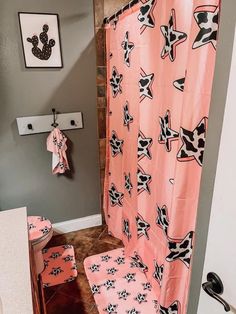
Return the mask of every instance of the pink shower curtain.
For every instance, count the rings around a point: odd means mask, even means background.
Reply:
[[[127,256],[132,256],[139,262],[140,270],[144,272],[155,290],[161,313],[186,313],[197,207],[209,108],[215,61],[219,8],[219,0],[149,0],[130,9],[106,28],[108,86],[107,93],[108,100],[107,135],[107,162],[104,199],[106,220],[110,233],[123,240]]]

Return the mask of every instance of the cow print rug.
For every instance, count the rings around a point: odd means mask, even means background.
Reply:
[[[158,305],[155,299],[155,295],[151,285],[147,280],[145,273],[135,268],[132,259],[124,256],[124,249],[117,249],[112,251],[111,251],[86,258],[84,262],[85,269],[89,282],[98,310],[100,314],[154,314],[158,313]]]

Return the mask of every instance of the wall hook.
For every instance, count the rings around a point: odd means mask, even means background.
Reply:
[[[56,123],[56,112],[55,108],[52,108],[53,118],[53,124],[52,122],[51,126],[56,127],[58,126],[58,123]]]

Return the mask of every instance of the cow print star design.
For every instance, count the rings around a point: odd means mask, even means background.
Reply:
[[[68,255],[62,259],[66,262],[68,262],[73,261],[74,257],[75,256]]]
[[[132,310],[127,310],[126,313],[129,314],[142,314],[134,308],[130,309]]]
[[[168,55],[172,63],[175,60],[176,56],[176,46],[183,42],[187,39],[187,35],[183,32],[177,31],[176,28],[176,21],[175,10],[173,9],[172,8],[171,13],[170,19],[168,25],[162,25],[161,27],[161,31],[165,39],[165,45],[161,53],[161,58],[165,59]]]
[[[91,288],[92,293],[93,295],[98,294],[102,293],[100,291],[100,285],[97,285],[93,284]]]
[[[103,262],[108,262],[112,257],[108,255],[104,255],[106,256],[101,256],[102,263]]]
[[[113,98],[114,98],[120,93],[122,93],[121,83],[123,79],[123,75],[118,73],[117,69],[115,68],[117,67],[113,67],[112,72],[112,76],[110,80],[110,84],[112,88],[112,90]]]
[[[144,173],[143,169],[140,167],[139,166],[137,173],[137,187],[138,193],[140,193],[144,191],[148,192],[150,195],[150,189],[149,185],[151,181],[152,178],[151,175]]]
[[[135,299],[139,304],[144,303],[142,302],[147,302],[146,297],[147,299],[147,294],[138,293],[138,294]]]
[[[131,281],[136,281],[135,276],[137,275],[134,273],[128,273],[124,276],[124,280],[125,278],[129,284]]]
[[[115,289],[115,284],[116,280],[108,280],[103,284],[107,290],[114,289]]]
[[[117,205],[121,207],[123,206],[122,200],[124,196],[125,195],[121,192],[118,192],[114,184],[112,182],[111,187],[109,191],[110,203],[112,207],[117,206]]]
[[[112,268],[107,269],[107,274],[110,275],[115,275],[115,274],[118,270],[116,268],[112,267]]]
[[[156,224],[160,227],[161,227],[167,237],[168,235],[169,220],[168,218],[167,209],[166,205],[164,205],[161,207],[157,206],[158,218],[157,216]]]
[[[165,145],[167,152],[170,152],[171,150],[171,142],[178,139],[179,135],[180,134],[172,129],[171,128],[171,121],[170,112],[171,111],[167,110],[166,115],[162,118],[161,116],[159,119],[161,130],[160,135],[158,140],[160,144],[165,144]]]
[[[219,18],[219,7],[213,6],[201,6],[196,9],[194,13],[194,17],[200,29],[200,30],[193,44],[193,49],[199,48],[200,47],[209,43],[211,43],[214,48],[215,49],[216,49],[217,39],[218,28]]]
[[[43,228],[39,230],[44,234],[42,235],[44,235],[48,234],[50,231],[50,229],[46,226]]]
[[[104,309],[104,311],[105,311],[109,314],[117,314],[117,310],[116,312],[118,305],[116,304],[110,304],[112,303],[108,304],[107,308]]]
[[[135,267],[139,269],[140,271],[144,273],[148,271],[148,269],[147,265],[144,264],[141,257],[136,253],[138,252],[134,252],[134,256],[131,256],[131,261],[130,265],[131,267]]]
[[[125,236],[127,237],[128,241],[130,240],[132,236],[130,230],[130,224],[128,219],[124,219],[123,222],[123,230],[122,230]]]
[[[136,217],[137,232],[138,238],[139,238],[143,236],[145,236],[149,241],[149,237],[148,232],[150,228],[150,224],[144,220],[141,216],[142,215],[139,215],[137,216]]]
[[[124,142],[124,141],[119,139],[115,131],[113,129],[110,140],[109,143],[110,141],[111,151],[112,157],[116,157],[117,155],[121,153],[122,155],[123,151],[122,149]]]
[[[127,31],[125,35],[124,41],[123,41],[121,45],[124,50],[124,62],[129,68],[130,66],[130,54],[131,52],[134,48],[134,43],[129,41],[129,32]]]
[[[141,73],[140,74],[141,76],[139,82],[140,98],[140,102],[142,102],[146,97],[150,99],[153,99],[152,86],[152,85],[154,78],[154,73],[148,74],[145,73],[143,69],[141,69]]]
[[[55,268],[53,267],[51,272],[48,274],[55,276],[55,277],[59,275],[60,273],[65,272],[60,268],[62,267],[57,267]]]
[[[189,161],[196,160],[199,165],[202,166],[203,162],[203,158],[205,145],[206,131],[207,125],[207,119],[205,116],[199,123],[196,128],[192,131],[187,130],[183,128],[180,129],[180,136],[182,140],[183,144],[177,154],[177,157],[178,161]]]
[[[154,10],[156,4],[156,0],[147,0],[140,8],[140,12],[137,18],[141,24],[140,31],[141,29],[141,34],[144,32],[147,27],[152,28],[156,27],[155,26],[155,19],[153,14],[153,10]]]
[[[62,255],[58,252],[52,252],[52,253],[49,258],[56,259]]]
[[[142,284],[143,286],[143,290],[146,290],[151,291],[152,287],[150,282],[147,282]]]
[[[146,138],[142,132],[140,131],[139,130],[138,141],[138,159],[140,160],[144,157],[148,157],[146,158],[151,159],[151,157],[150,148],[153,142],[152,138]]]
[[[159,308],[160,314],[178,314],[178,307],[179,303],[180,302],[176,301],[174,302],[167,308],[160,305],[160,310]]]
[[[123,108],[123,123],[125,127],[126,125],[129,132],[130,127],[130,123],[134,122],[133,121],[133,117],[130,115],[129,110],[129,104],[130,103],[126,102]]]
[[[119,299],[125,300],[126,301],[128,296],[131,294],[124,289],[123,291],[117,292],[118,294]]]
[[[189,269],[190,265],[191,259],[193,244],[193,231],[190,231],[183,240],[179,242],[175,241],[169,241],[168,245],[171,252],[166,258],[166,259],[168,262],[172,262],[178,260],[182,261]]]
[[[94,264],[90,266],[89,269],[90,269],[92,273],[97,272],[99,272],[100,268],[100,265],[96,264]]]
[[[125,264],[125,258],[123,257],[117,257],[117,259],[115,261],[118,265]]]
[[[184,91],[185,77],[183,78],[181,78],[174,81],[173,84],[174,87],[182,92]]]
[[[124,176],[125,180],[125,188],[128,192],[131,197],[131,191],[133,188],[133,186],[131,182],[130,173],[127,175],[125,172]]]
[[[158,265],[156,260],[154,260],[154,266],[155,270],[153,274],[153,278],[156,279],[160,286],[161,286],[162,276],[163,278],[164,265],[158,266],[160,265]]]

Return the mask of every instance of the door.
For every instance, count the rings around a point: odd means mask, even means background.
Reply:
[[[215,181],[213,193],[209,230],[207,241],[205,260],[202,279],[202,283],[206,281],[206,277],[209,272],[214,272],[218,274],[222,281],[224,286],[224,291],[221,296],[231,305],[231,312],[236,314],[236,39],[234,35],[234,43],[229,80],[221,138],[219,152]],[[201,289],[198,307],[197,314],[218,314],[225,313],[223,305],[209,296],[206,292]],[[236,8],[234,2],[234,11]]]

